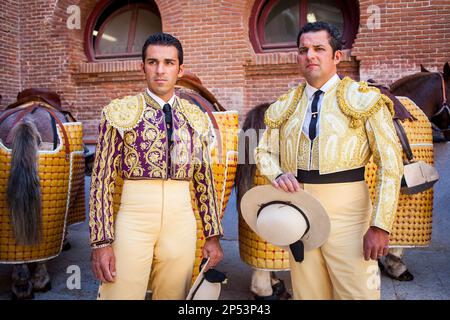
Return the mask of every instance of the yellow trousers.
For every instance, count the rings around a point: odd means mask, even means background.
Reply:
[[[303,188],[321,201],[329,216],[331,225],[329,238],[322,247],[305,253],[303,263],[296,262],[290,254],[291,275],[294,299],[308,300],[353,299],[380,299],[380,276],[377,262],[372,260],[365,262],[363,254],[363,236],[368,231],[372,207],[368,187],[364,181],[334,184],[305,184]]]
[[[98,299],[112,300],[123,299],[132,299],[143,300],[145,296],[150,277],[150,283],[153,299],[181,300],[185,299],[190,286],[195,257],[196,241],[196,221],[192,207],[188,181],[162,180],[125,180],[122,193],[121,204],[115,223],[115,240],[112,245],[116,260],[116,279],[114,283],[101,283],[99,290]]]

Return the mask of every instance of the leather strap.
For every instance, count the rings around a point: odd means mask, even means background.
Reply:
[[[409,142],[408,138],[401,123],[399,119],[393,119],[395,129],[398,137],[402,146],[403,151],[408,159],[408,163],[412,162],[414,158],[414,156],[411,148]]]
[[[438,72],[439,75],[441,79],[441,83],[443,100],[442,105],[447,104],[447,100],[445,86],[445,81],[442,73],[440,72]]]
[[[64,126],[57,116],[54,111],[55,109],[54,107],[45,103],[40,102],[35,104],[32,104],[22,109],[14,109],[7,113],[8,114],[3,114],[0,118],[0,124],[8,117],[14,113],[21,111],[21,112],[15,120],[11,128],[13,128],[18,123],[28,114],[34,111],[35,109],[42,108],[49,112],[50,115],[56,122],[60,127],[60,129],[63,135],[65,148],[66,162],[70,157],[70,146],[68,136]]]
[[[67,133],[63,124],[60,120],[55,113],[53,108],[49,108],[44,106],[51,115],[55,120],[60,127],[62,134],[63,132],[64,142],[65,146],[66,160],[69,160],[70,156],[70,145]]]

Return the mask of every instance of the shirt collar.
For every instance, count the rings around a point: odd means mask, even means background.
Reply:
[[[334,74],[320,89],[321,91],[325,93],[331,89],[336,83],[336,82],[340,80],[339,76],[336,74]],[[314,87],[307,83],[306,84],[306,88],[305,88],[308,99],[310,99],[318,89]]]
[[[152,99],[156,101],[161,108],[162,109],[166,103],[166,102],[155,94],[149,89],[147,87],[147,92]],[[172,108],[175,101],[175,95],[173,95],[169,100],[167,103],[168,103]]]

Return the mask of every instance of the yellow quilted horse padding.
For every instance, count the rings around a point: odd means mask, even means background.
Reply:
[[[80,122],[64,123],[70,142],[70,159],[66,159],[65,149],[58,126],[58,134],[60,138],[59,147],[53,151],[39,151],[38,169],[41,186],[43,223],[43,238],[40,244],[35,246],[21,246],[16,244],[11,227],[9,210],[7,204],[6,191],[10,168],[11,151],[0,143],[0,263],[19,263],[46,260],[57,256],[61,252],[65,229],[68,225],[69,217],[74,221],[84,220],[85,205],[84,196],[84,165],[82,141],[82,125]],[[83,194],[79,193],[81,188]]]

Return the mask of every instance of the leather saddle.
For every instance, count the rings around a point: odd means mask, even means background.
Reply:
[[[17,97],[17,101],[10,105],[5,108],[8,109],[12,109],[19,106],[29,102],[43,102],[48,104],[54,108],[59,111],[64,111],[62,108],[60,96],[55,92],[47,89],[35,88],[30,88],[19,92]]]

